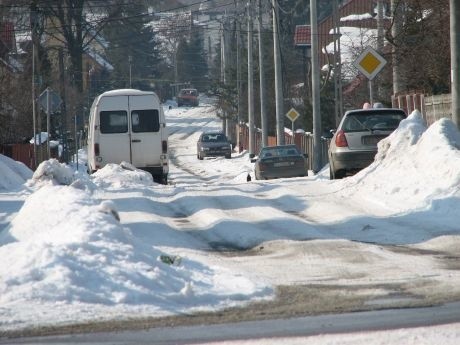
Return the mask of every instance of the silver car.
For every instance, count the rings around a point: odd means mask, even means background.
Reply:
[[[251,160],[255,165],[254,171],[256,180],[290,177],[300,177],[308,175],[307,160],[307,155],[300,152],[296,145],[280,145],[278,146],[268,146],[261,149],[258,157]]]
[[[224,133],[220,132],[205,132],[200,135],[197,144],[197,158],[202,161],[204,157],[209,157],[224,156],[225,158],[230,159],[232,149],[231,144]]]
[[[329,147],[328,154],[330,173],[330,179],[337,179],[345,177],[346,175],[355,173],[371,164],[374,160],[375,155],[377,151],[377,142],[391,134],[399,125],[400,121],[407,117],[403,109],[385,108],[372,108],[366,109],[351,110],[346,112],[333,136]]]

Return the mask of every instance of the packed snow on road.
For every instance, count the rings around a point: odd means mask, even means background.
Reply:
[[[247,152],[233,152],[232,159],[210,158],[201,161],[196,158],[196,141],[201,131],[221,129],[221,125],[212,106],[203,105],[193,108],[165,108],[170,136],[171,168],[168,185],[155,184],[150,175],[125,163],[120,165],[110,164],[88,177],[84,166],[85,152],[81,149],[79,170],[52,160],[44,161],[34,173],[22,164],[0,155],[0,332],[44,326],[140,317],[157,317],[215,310],[275,299],[276,286],[283,285],[336,284],[349,289],[343,294],[357,294],[369,304],[387,301],[394,307],[401,300],[442,297],[441,301],[458,300],[460,293],[460,272],[458,262],[460,239],[458,212],[460,208],[460,135],[452,121],[442,119],[427,128],[418,112],[411,114],[392,135],[381,141],[374,163],[354,176],[339,180],[329,181],[327,167],[316,175],[310,172],[308,177],[262,181],[255,181]],[[448,345],[460,340],[459,324],[424,330],[426,339],[433,335]],[[389,286],[403,283],[408,287],[405,293],[396,295]],[[221,255],[222,251],[235,253],[248,249],[249,255]],[[387,343],[395,344],[403,337],[398,333]],[[326,344],[327,338],[318,338],[314,344]],[[415,336],[408,330],[403,334],[409,338]],[[252,174],[252,181],[246,182],[247,174]],[[364,344],[372,343],[364,334]],[[373,339],[385,340],[381,335]],[[329,344],[335,341],[332,335]]]

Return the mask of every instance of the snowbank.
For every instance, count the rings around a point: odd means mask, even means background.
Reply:
[[[170,255],[145,243],[120,223],[120,216],[114,203],[110,200],[98,201],[90,190],[80,187],[67,167],[55,161],[46,161],[36,172],[33,185],[38,187],[28,198],[8,227],[0,233],[0,256],[3,260],[0,269],[0,304],[3,316],[0,320],[0,329],[4,330],[24,325],[64,324],[70,322],[99,319],[126,318],[130,315],[145,316],[158,316],[238,305],[252,299],[271,297],[272,290],[263,284],[256,283],[240,274],[193,260]],[[129,170],[117,165],[110,165],[95,174],[95,180],[99,185],[112,186],[128,186],[148,185],[152,183],[151,175],[137,169]],[[154,223],[150,231],[155,232]]]
[[[22,186],[26,181],[32,177],[33,172],[26,165],[22,163],[0,154],[0,190],[13,190],[18,188]]]
[[[397,205],[405,209],[410,209],[427,206],[435,199],[447,197],[459,191],[460,183],[460,135],[454,123],[448,119],[441,119],[427,128],[420,113],[416,110],[400,123],[400,125],[391,135],[379,142],[378,147],[378,152],[373,163],[368,167],[349,179],[345,179],[344,184],[354,188],[356,192],[364,192],[376,195],[385,200],[390,205]]]

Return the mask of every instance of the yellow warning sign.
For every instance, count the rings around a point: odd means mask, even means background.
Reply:
[[[301,115],[293,108],[292,108],[286,113],[286,117],[288,117],[292,122],[296,121],[296,119]]]
[[[381,70],[385,66],[387,62],[384,58],[380,55],[371,47],[367,47],[360,55],[355,61],[354,64],[368,79],[372,80]]]

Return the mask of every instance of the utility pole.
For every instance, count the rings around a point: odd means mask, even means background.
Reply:
[[[36,28],[38,20],[37,6],[35,1],[31,4],[30,11],[30,20],[32,35],[32,105],[33,127],[33,155],[34,153],[33,162],[33,166],[35,170],[37,167],[37,139],[36,132],[37,134],[36,123],[36,99],[35,101],[36,95],[35,96],[36,88],[35,84],[36,74],[36,47],[35,47],[37,39],[36,36]]]
[[[222,24],[221,45],[221,81],[226,87],[227,83],[227,62],[228,64],[227,54],[228,48],[227,50],[226,24],[226,22],[225,20]],[[230,133],[227,133],[228,129],[228,115],[225,111],[223,114],[222,125],[222,131],[227,135]]]
[[[457,0],[450,0],[450,24],[451,46],[451,81],[452,85],[451,89],[452,107],[452,118],[454,122],[460,130],[460,79],[459,75],[460,71],[460,32],[459,34],[460,26],[460,5]]]
[[[278,5],[277,0],[272,0],[273,16],[273,30],[274,52],[275,78],[275,87],[276,109],[276,122],[277,126],[276,130],[277,136],[277,145],[285,145],[284,128],[283,99],[282,80],[281,65],[280,48],[279,43],[278,20]]]
[[[377,7],[377,49],[379,53],[379,54],[383,54],[384,44],[384,0],[378,0]],[[377,77],[377,90],[378,100],[382,100],[384,96],[383,88],[381,83]]]
[[[129,87],[132,88],[132,56],[130,55],[128,56],[129,68]]]
[[[338,0],[334,0],[333,5],[333,16],[334,26],[333,30],[334,44],[334,55],[333,59],[334,65],[333,72],[334,70],[334,83],[335,105],[335,123],[337,127],[339,123],[343,112],[342,84],[341,73],[341,50],[340,39],[341,35],[340,30],[340,20],[339,11]]]
[[[312,96],[313,118],[313,135],[314,139],[313,146],[313,151],[314,155],[313,160],[313,170],[316,174],[321,168],[321,156],[322,152],[321,141],[321,125],[320,102],[320,78],[319,57],[318,36],[317,13],[317,0],[310,0],[310,16],[311,32],[312,54],[311,61],[312,59]]]
[[[241,24],[238,20],[237,23],[237,30],[236,34],[237,38],[237,57],[236,55],[237,63],[237,82],[236,80],[238,106],[237,111],[237,113],[238,129],[241,124],[241,114],[242,104],[241,85],[242,87],[241,78]],[[240,134],[238,131],[237,136],[237,146],[239,150],[240,148]]]
[[[255,143],[254,108],[254,97],[253,90],[254,86],[253,73],[253,34],[252,11],[252,7],[251,0],[248,0],[248,64],[248,111],[249,133],[249,156],[253,157],[255,153]]]
[[[391,12],[393,19],[392,33],[393,41],[393,52],[392,56],[393,72],[393,90],[394,96],[404,90],[404,84],[402,80],[401,74],[400,63],[400,54],[398,49],[399,41],[399,37],[401,33],[402,29],[403,9],[398,0],[391,0]],[[452,3],[456,0],[451,0]]]
[[[65,77],[64,62],[64,58],[63,49],[59,47],[58,54],[59,78],[59,85],[60,95],[63,101],[61,104],[61,114],[60,135],[64,142],[63,158],[66,163],[69,161],[68,156],[68,145],[65,134],[67,130],[67,122],[66,101]],[[91,84],[91,79],[89,76],[89,80]],[[91,91],[91,86],[90,89]],[[90,107],[90,102],[89,105]]]
[[[267,118],[266,105],[265,76],[264,59],[263,42],[262,38],[263,34],[262,9],[262,0],[258,0],[258,20],[259,42],[259,67],[260,89],[260,108],[261,116],[262,138],[262,147],[268,146],[268,137]]]

